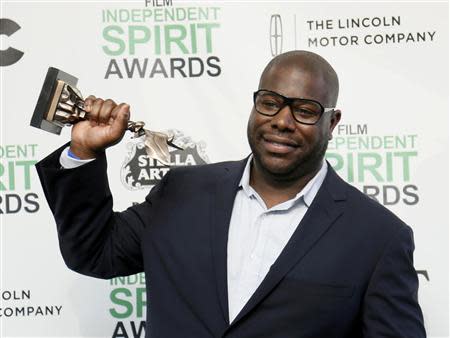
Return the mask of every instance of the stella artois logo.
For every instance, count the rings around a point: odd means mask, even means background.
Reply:
[[[184,166],[205,164],[210,162],[205,152],[206,143],[202,142],[194,142],[190,137],[186,136],[179,130],[168,130],[166,133],[174,136],[173,143],[184,150],[179,150],[169,146],[170,156],[170,166],[166,166],[154,159],[148,157],[145,150],[145,146],[142,140],[136,139],[131,140],[127,145],[129,151],[121,170],[121,179],[124,186],[131,190],[151,188],[159,182],[172,166]]]

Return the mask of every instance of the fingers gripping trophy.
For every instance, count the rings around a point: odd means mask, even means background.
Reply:
[[[74,155],[81,159],[95,158],[97,153],[119,142],[127,130],[132,132],[134,137],[139,137],[143,139],[147,155],[166,165],[170,165],[170,159],[169,146],[183,150],[173,143],[173,137],[164,133],[152,131],[144,128],[145,123],[141,121],[136,122],[129,120],[130,114],[130,106],[124,103],[116,104],[112,99],[104,100],[91,95],[84,99],[76,86],[78,79],[56,68],[50,67],[48,71],[35,109],[31,120],[30,125],[58,135],[63,127],[73,125],[70,149]]]

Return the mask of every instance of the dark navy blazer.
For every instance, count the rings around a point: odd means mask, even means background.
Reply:
[[[346,183],[329,167],[325,180],[303,219],[265,278],[234,321],[230,325],[228,317],[227,272],[227,247],[228,229],[234,200],[246,160],[191,167],[173,168],[147,196],[145,202],[121,212],[112,212],[112,198],[108,185],[105,156],[75,169],[61,169],[59,162],[60,149],[37,164],[37,168],[45,194],[56,221],[62,255],[68,267],[83,274],[100,278],[109,278],[145,271],[147,282],[147,321],[146,338],[204,338],[208,337],[259,338],[270,337],[279,338],[426,337],[422,314],[417,301],[418,280],[413,264],[414,245],[411,229],[385,208]]]

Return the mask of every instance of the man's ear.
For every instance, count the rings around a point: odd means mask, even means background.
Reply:
[[[339,122],[341,118],[341,110],[337,109],[331,112],[330,121],[329,134],[328,139],[331,140],[333,136],[332,134],[334,129]]]

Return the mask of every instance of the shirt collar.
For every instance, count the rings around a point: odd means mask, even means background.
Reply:
[[[324,160],[320,169],[317,173],[305,186],[291,201],[295,201],[302,198],[306,206],[309,207],[314,199],[324,180],[328,170],[326,161]],[[246,196],[249,198],[253,195],[255,196],[259,194],[250,186],[250,176],[251,162],[253,159],[253,155],[250,155],[245,166],[242,177],[239,184],[239,188],[242,188]]]

